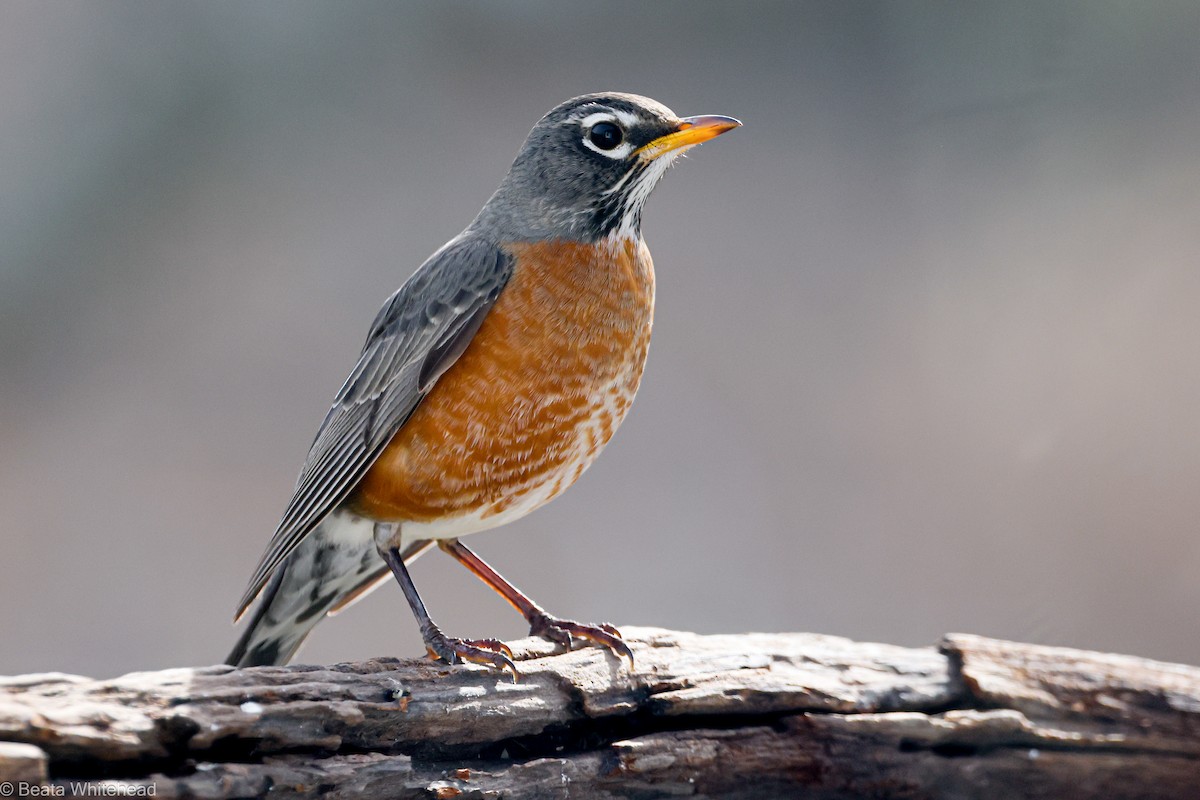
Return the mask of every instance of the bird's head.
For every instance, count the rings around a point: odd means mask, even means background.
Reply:
[[[646,198],[674,160],[691,147],[741,125],[738,120],[723,116],[679,117],[661,103],[636,95],[610,92],[578,96],[555,107],[534,126],[502,183],[474,224],[490,227],[504,239],[523,240],[562,239],[591,242],[611,235],[635,237],[640,233],[641,211]]]

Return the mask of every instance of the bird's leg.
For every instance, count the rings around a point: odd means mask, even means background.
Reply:
[[[519,675],[512,658],[512,651],[503,643],[493,639],[467,640],[447,637],[431,619],[416,589],[399,550],[395,548],[381,549],[381,554],[393,572],[403,591],[418,622],[422,636],[431,657],[440,659],[450,664],[458,664],[464,661],[488,665],[511,672],[515,683]]]
[[[633,654],[615,627],[608,624],[589,625],[554,617],[505,579],[489,565],[456,539],[440,539],[438,546],[466,567],[508,601],[530,623],[530,633],[570,648],[572,638],[578,638],[603,646],[617,655],[628,659],[632,668]]]

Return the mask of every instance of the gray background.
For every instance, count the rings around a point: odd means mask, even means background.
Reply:
[[[434,249],[468,222],[495,186],[531,124],[553,104],[586,90],[617,89],[649,94],[683,113],[735,114],[747,126],[702,148],[669,175],[648,206],[644,227],[659,269],[659,307],[648,372],[631,416],[604,456],[576,487],[544,511],[470,543],[553,611],[578,618],[709,631],[810,630],[899,643],[928,644],[950,629],[1200,662],[1200,313],[1200,3],[444,3],[8,2],[0,6],[0,490],[0,673],[58,669],[97,674],[220,661],[235,637],[229,615],[287,497],[309,441],[381,301]],[[301,659],[318,662],[422,651],[403,596],[391,585],[317,631]],[[414,574],[435,617],[456,635],[518,637],[522,621],[467,572],[438,553],[418,562]]]

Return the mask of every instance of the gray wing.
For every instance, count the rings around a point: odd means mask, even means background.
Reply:
[[[442,374],[462,354],[511,275],[511,258],[494,244],[465,235],[453,240],[436,253],[386,302],[373,323],[358,362],[340,390],[309,451],[293,495],[240,603],[238,616],[245,612],[277,567],[328,513],[343,501]]]

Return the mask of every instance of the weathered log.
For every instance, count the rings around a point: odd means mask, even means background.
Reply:
[[[521,682],[477,666],[448,667],[423,660],[381,659],[352,664],[235,670],[225,666],[137,673],[105,681],[55,674],[0,678],[0,740],[34,746],[0,748],[0,794],[8,784],[15,796],[44,779],[68,796],[88,789],[163,797],[584,798],[720,797],[879,798],[1181,798],[1200,795],[1200,669],[1134,658],[951,634],[936,648],[905,648],[809,634],[698,635],[654,629],[626,629],[636,660],[636,669],[593,647],[560,654],[539,639],[517,642]]]

